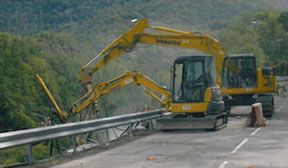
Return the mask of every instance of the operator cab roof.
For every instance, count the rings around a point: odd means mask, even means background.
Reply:
[[[254,54],[250,53],[243,53],[239,54],[236,54],[228,55],[228,57],[235,57],[233,58],[238,57],[255,57]]]
[[[214,58],[210,55],[193,55],[189,56],[182,56],[178,58],[174,61],[176,63],[183,62],[191,60],[195,60],[193,61],[198,60],[203,60],[209,58]]]

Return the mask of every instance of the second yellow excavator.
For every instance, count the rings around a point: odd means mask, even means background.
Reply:
[[[256,58],[253,54],[249,53],[244,53],[240,54],[236,54],[227,56],[224,58],[222,75],[221,92],[223,96],[225,103],[225,108],[230,109],[228,108],[232,106],[243,105],[250,105],[256,102],[262,103],[263,115],[265,117],[271,117],[274,113],[274,97],[273,93],[276,93],[276,76],[274,68],[268,67],[260,68],[256,68]]]

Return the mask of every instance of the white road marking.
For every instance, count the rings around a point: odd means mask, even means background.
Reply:
[[[284,105],[287,103],[283,104],[278,108],[276,112],[278,113],[284,106]]]
[[[248,140],[248,138],[245,138],[241,143],[237,145],[233,151],[231,151],[231,154],[233,154],[237,152]],[[263,127],[259,127],[250,134],[252,136],[256,135],[261,129]],[[224,161],[218,168],[225,168],[225,167],[228,163],[228,161]],[[275,111],[278,112],[288,103],[285,102]],[[266,124],[267,124],[272,120],[266,120]]]
[[[236,153],[238,149],[239,150],[248,140],[248,138],[245,138],[241,143],[237,145],[233,151],[230,153],[232,154]]]
[[[258,128],[249,135],[253,136],[258,132],[260,131],[261,127]],[[266,123],[267,123],[267,122],[266,121]]]
[[[224,161],[221,165],[220,164],[218,168],[225,168],[225,167],[228,163],[228,161]]]
[[[260,131],[262,127],[260,127],[258,128],[251,133],[250,136],[254,136],[255,135]],[[265,120],[266,124],[267,124],[272,120]]]

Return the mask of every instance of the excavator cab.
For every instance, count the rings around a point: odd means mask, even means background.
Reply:
[[[218,129],[227,125],[227,117],[225,112],[224,114],[224,103],[222,100],[220,89],[216,84],[216,73],[214,57],[206,55],[198,55],[196,56],[186,56],[177,58],[174,62],[172,70],[172,86],[171,84],[172,101],[171,108],[172,116],[162,118],[157,120],[157,128],[163,130],[186,129]]]
[[[214,57],[206,55],[198,55],[196,56],[188,56],[177,58],[174,62],[173,66],[172,91],[172,112],[177,113],[184,112],[188,114],[198,114],[219,113],[223,112],[224,106],[222,99],[220,90],[216,83],[216,77],[215,62]]]
[[[224,60],[223,73],[222,83],[224,88],[251,88],[256,87],[257,81],[257,76],[256,59],[254,55],[250,54],[237,54],[226,57]]]
[[[213,57],[207,56],[184,56],[186,57],[181,57],[175,60],[173,68],[174,72],[173,81],[173,91],[172,95],[173,99],[173,103],[179,103],[204,102],[205,91],[207,87],[216,86],[215,81],[216,81],[215,77],[215,73],[213,61]]]
[[[257,68],[256,65],[256,58],[253,54],[249,53],[245,53],[243,54],[236,54],[228,56],[224,58],[222,76],[222,86],[221,90],[225,102],[225,106],[228,110],[232,106],[246,105],[250,105],[256,102],[261,103],[264,117],[271,117],[274,112],[274,100],[273,95],[276,91],[276,77],[274,68],[269,67]]]

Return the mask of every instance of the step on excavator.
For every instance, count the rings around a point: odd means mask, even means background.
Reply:
[[[225,51],[217,40],[205,34],[186,32],[167,28],[149,25],[147,19],[141,19],[136,23],[134,27],[119,37],[106,47],[95,57],[81,69],[79,80],[84,89],[88,92],[73,104],[69,113],[75,115],[94,104],[98,98],[113,91],[130,84],[140,85],[146,87],[146,92],[158,101],[164,107],[166,112],[170,114],[156,121],[156,127],[162,130],[185,129],[206,129],[217,130],[227,126],[227,114],[224,110],[224,104],[218,83],[221,79],[218,74],[222,73],[222,64],[225,56],[227,55]],[[110,81],[96,84],[96,86],[92,88],[92,77],[93,73],[102,68],[110,62],[125,52],[131,51],[135,47],[137,43],[143,43],[147,44],[181,48],[187,48],[201,51],[209,55],[184,56],[176,59],[172,67],[172,78],[171,89],[168,90],[141,74],[132,72],[123,74]],[[55,107],[55,112],[63,122],[66,122],[70,115],[66,112],[61,110],[41,78],[37,76],[39,81]],[[144,32],[147,29],[151,29],[157,32],[156,34]],[[160,99],[161,95],[166,96],[165,100]]]

